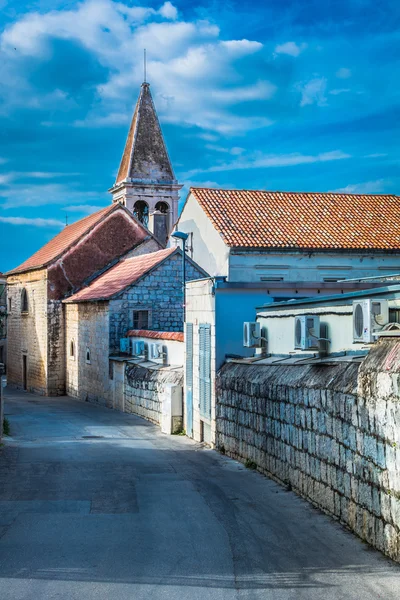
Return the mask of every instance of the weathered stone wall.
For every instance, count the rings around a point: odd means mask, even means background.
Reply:
[[[24,385],[23,368],[23,357],[26,356],[26,385],[28,390],[44,395],[48,394],[47,381],[48,328],[47,315],[47,277],[46,270],[39,270],[17,275],[9,276],[7,280],[8,290],[8,296],[11,306],[7,320],[8,354],[8,383],[21,389]],[[22,313],[22,291],[25,287],[28,297],[28,313]]]
[[[175,254],[127,290],[117,299],[110,301],[110,352],[119,352],[119,340],[127,335],[128,330],[133,329],[133,310],[151,310],[151,322],[148,329],[159,331],[183,331],[182,284],[182,258],[179,254]],[[188,262],[186,266],[186,281],[203,277],[204,273]]]
[[[125,371],[124,400],[124,410],[128,413],[133,413],[157,424],[160,424],[161,420],[162,407],[161,396],[167,383],[183,386],[183,369],[179,369],[169,370],[165,369],[159,370],[153,370],[127,363]]]
[[[48,356],[47,377],[47,394],[51,396],[65,395],[65,355],[64,351],[65,347],[64,307],[60,300],[49,300],[47,304],[48,349],[47,356]]]
[[[400,560],[400,401],[399,395],[400,342],[382,341],[375,345],[358,372],[358,365],[353,363],[337,363],[331,366],[257,366],[229,363],[223,366],[217,377],[217,446],[229,455],[244,461],[250,461],[261,471],[272,475],[293,488],[322,509],[336,516],[362,538],[396,560]]]
[[[66,305],[66,327],[65,342],[66,364],[66,378],[67,394],[85,401],[94,402],[112,407],[112,389],[109,377],[108,339],[109,335],[108,302],[95,302]],[[74,342],[75,356],[71,357],[71,342]],[[87,361],[87,350],[89,350],[90,357]]]

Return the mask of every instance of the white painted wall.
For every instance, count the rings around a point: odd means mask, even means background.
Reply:
[[[193,323],[193,438],[197,441],[202,441],[201,428],[201,420],[205,423],[207,427],[211,429],[211,443],[215,444],[215,392],[216,360],[216,341],[215,318],[215,296],[212,295],[213,279],[206,279],[186,283],[186,323]],[[199,324],[208,322],[211,326],[211,419],[204,419],[200,416],[199,403]],[[187,417],[186,410],[184,410],[185,426],[186,432],[188,429],[186,418]],[[186,369],[184,369],[185,374],[184,391],[186,388]]]
[[[304,253],[274,252],[243,252],[239,253],[231,251],[229,258],[229,281],[263,281],[263,278],[282,278],[286,281],[308,281],[321,282],[328,278],[351,279],[396,273],[400,271],[400,254],[347,254],[342,252],[334,253],[317,253],[308,254]]]
[[[327,324],[327,337],[332,341],[328,345],[328,353],[355,352],[369,348],[366,344],[353,342],[353,306],[351,299],[345,305],[318,306],[304,306],[274,310],[260,311],[257,318],[261,325],[263,336],[267,337],[267,353],[279,355],[287,355],[291,353],[299,356],[316,352],[312,350],[304,351],[294,348],[295,320],[296,315],[320,315],[320,324]],[[400,300],[389,300],[389,308],[400,308]]]
[[[162,345],[166,356],[163,364],[174,366],[182,366],[184,363],[184,343],[180,341],[160,339],[157,339],[143,336],[143,337],[130,336],[132,341],[144,341],[146,349],[149,353],[149,348],[153,343]],[[159,362],[161,363],[161,359]]]
[[[185,233],[192,234],[188,241],[188,245],[192,243],[193,251],[187,254],[210,275],[228,275],[228,264],[229,250],[203,210],[200,206],[195,198],[190,194],[180,216],[176,225],[176,229]],[[170,244],[175,243],[170,240]]]

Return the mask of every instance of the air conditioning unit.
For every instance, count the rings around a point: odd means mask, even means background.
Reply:
[[[389,321],[389,308],[387,299],[382,300],[364,299],[353,301],[353,341],[356,342],[370,343],[376,340],[375,339],[372,332],[381,330]]]
[[[131,339],[131,355],[136,356],[144,356],[145,352],[145,345],[143,341],[139,341],[137,340]]]
[[[150,350],[149,354],[150,354],[149,358],[152,360],[159,360],[164,358],[164,349],[162,344],[161,344],[154,343],[150,345]]]
[[[243,329],[243,346],[249,348],[256,348],[261,347],[261,327],[259,322],[244,322]]]
[[[315,349],[319,349],[320,341],[319,343],[320,335],[320,320],[318,315],[301,315],[295,317],[295,349],[308,350]]]
[[[121,338],[120,341],[120,352],[128,354],[130,351],[130,339],[128,338]]]

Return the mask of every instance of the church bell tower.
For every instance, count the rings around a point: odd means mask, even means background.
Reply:
[[[178,217],[178,207],[179,191],[183,186],[176,180],[168,154],[148,83],[143,82],[132,120],[115,184],[109,191],[112,195],[112,200],[123,204],[132,212],[135,217],[151,230],[161,243],[165,243]]]

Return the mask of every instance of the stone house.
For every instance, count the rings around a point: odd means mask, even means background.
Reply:
[[[367,195],[324,193],[303,193],[197,188],[191,188],[175,228],[190,235],[187,244],[189,255],[212,276],[224,276],[231,282],[300,282],[329,283],[343,279],[365,277],[399,272],[400,262],[400,225],[398,219],[399,197],[392,195]]]
[[[113,370],[109,357],[120,353],[120,338],[126,338],[130,330],[150,330],[166,332],[181,332],[183,328],[182,265],[182,254],[179,249],[169,248],[149,254],[123,259],[78,292],[64,300],[66,329],[65,342],[66,364],[66,394],[83,399],[109,405],[113,404],[111,379],[113,378]],[[206,273],[187,257],[186,270],[186,281],[204,277]]]
[[[7,297],[6,278],[0,271],[0,363],[5,364],[6,362],[7,340],[6,318],[7,310]]]
[[[8,305],[7,329],[8,333],[8,382],[13,385],[45,395],[61,395],[65,393],[65,336],[63,299],[75,292],[124,255],[139,255],[159,250],[162,246],[154,237],[126,208],[119,204],[113,204],[73,224],[69,225],[21,265],[7,273]]]

